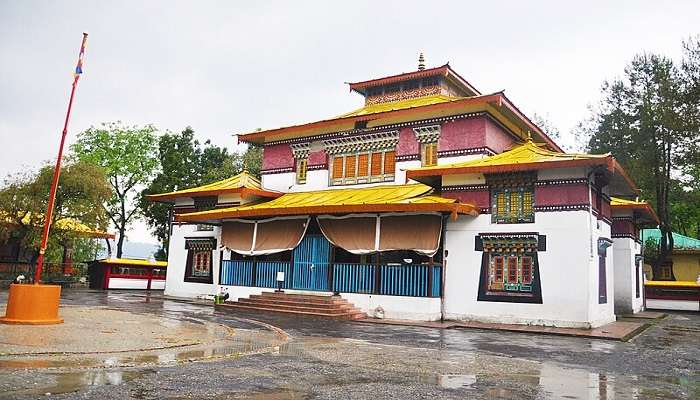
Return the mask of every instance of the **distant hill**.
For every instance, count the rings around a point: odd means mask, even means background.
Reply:
[[[132,242],[126,241],[124,244],[122,257],[124,258],[147,259],[152,258],[159,248],[158,244],[139,242]],[[107,253],[106,246],[103,246],[103,248],[98,254],[98,258],[107,258]],[[112,241],[112,248],[113,256],[116,256],[116,245]]]

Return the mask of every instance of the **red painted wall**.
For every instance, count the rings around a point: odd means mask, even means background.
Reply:
[[[262,169],[265,170],[293,167],[294,163],[294,157],[290,145],[283,143],[264,147],[263,156]]]
[[[485,140],[486,130],[485,117],[465,119],[448,122],[442,125],[440,137],[438,144],[438,151],[442,151],[457,150],[469,148],[481,147],[485,146]]]
[[[397,145],[396,152],[396,156],[411,155],[415,155],[420,153],[420,146],[416,139],[415,135],[412,128],[401,128],[399,132],[399,141]]]
[[[515,142],[515,139],[498,125],[488,118],[484,118],[485,122],[485,145],[497,153],[501,153],[511,148]]]
[[[584,184],[577,184],[573,185],[549,186],[535,186],[535,206],[547,206],[570,205],[588,204],[588,187]]]
[[[326,150],[320,150],[318,151],[309,153],[308,161],[308,165],[310,166],[315,165],[325,165],[327,162],[327,155],[325,151]]]
[[[474,205],[480,208],[490,208],[490,195],[488,190],[479,190],[477,191],[443,191],[441,195],[446,198],[456,199],[463,203],[466,203]]]
[[[624,234],[633,235],[636,239],[637,235],[637,230],[632,220],[613,220],[611,233],[614,235],[617,234]]]

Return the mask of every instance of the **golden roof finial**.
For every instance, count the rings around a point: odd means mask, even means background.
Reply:
[[[527,142],[532,142],[531,130],[530,132],[528,129],[527,134]]]
[[[425,65],[424,54],[421,52],[419,56],[418,63],[418,70],[425,70]]]

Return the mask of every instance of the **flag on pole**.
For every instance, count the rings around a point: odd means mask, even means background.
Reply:
[[[87,39],[87,34],[84,33],[84,35],[80,50],[79,57],[75,70],[75,74],[74,74],[76,77],[82,74],[83,62]]]

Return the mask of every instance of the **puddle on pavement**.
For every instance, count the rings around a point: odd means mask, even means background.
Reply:
[[[114,370],[89,370],[73,372],[51,373],[47,375],[54,380],[50,386],[37,387],[26,390],[22,389],[5,393],[15,395],[27,395],[38,394],[43,395],[69,393],[79,391],[88,387],[97,386],[118,385],[141,377],[155,373],[155,371],[149,370],[130,371]]]

